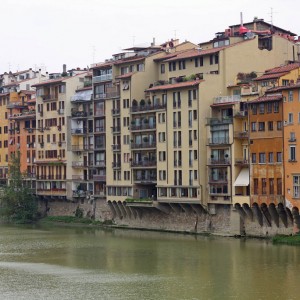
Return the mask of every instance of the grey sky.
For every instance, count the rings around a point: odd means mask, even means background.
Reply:
[[[225,29],[229,25],[240,23],[240,14],[242,10],[244,22],[252,21],[254,16],[261,18],[268,22],[271,20],[271,6],[273,10],[273,24],[300,34],[298,16],[300,1],[296,0],[242,0],[238,1],[220,0],[80,0],[1,0],[1,24],[0,73],[9,70],[14,71],[31,67],[36,68],[45,66],[47,71],[52,72],[61,71],[63,63],[66,63],[68,68],[79,67],[85,67],[93,62],[100,62],[125,48],[141,44],[150,44],[154,36],[159,44],[176,36],[181,41],[188,40],[195,43],[199,43],[213,38],[214,33]]]

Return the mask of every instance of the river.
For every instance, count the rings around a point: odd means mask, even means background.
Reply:
[[[251,239],[247,240],[221,237],[210,237],[115,229],[109,230],[90,228],[4,226],[0,225],[0,299],[27,299],[124,299],[128,300],[143,299],[285,299],[300,299],[300,247],[280,245],[272,245],[270,241]]]

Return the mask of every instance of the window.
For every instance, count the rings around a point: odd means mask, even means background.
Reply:
[[[217,53],[214,57],[215,59],[215,64],[218,64],[219,62],[219,57]]]
[[[185,60],[180,60],[179,63],[179,70],[185,69]]]
[[[293,178],[293,197],[296,198],[300,198],[300,175],[294,175]],[[278,192],[277,193],[278,195]]]
[[[265,106],[264,103],[260,103],[259,106],[259,112],[260,114],[264,114],[265,110]]]
[[[256,122],[251,122],[251,131],[254,132],[256,131]]]
[[[252,153],[251,158],[252,156],[252,163],[256,163],[256,153]]]
[[[274,113],[278,113],[279,111],[279,103],[278,102],[274,102]]]
[[[289,142],[295,142],[296,141],[295,132],[290,132],[290,135]]]
[[[277,130],[280,131],[282,130],[282,121],[277,121]]]
[[[166,152],[164,151],[159,151],[159,161],[165,161],[166,159]]]
[[[213,63],[213,61],[214,55],[210,55],[210,65],[214,64]]]
[[[273,152],[269,152],[268,162],[271,163],[275,162],[274,161],[274,156]]]
[[[253,190],[254,195],[258,195],[258,180],[259,179],[255,178],[253,180],[254,192]]]
[[[282,195],[282,178],[277,178],[277,195]]]
[[[165,142],[165,132],[159,132],[159,142]]]
[[[277,152],[276,159],[277,157],[277,162],[282,162],[282,152]]]
[[[262,178],[261,180],[262,184],[262,194],[265,195],[267,194],[267,179],[266,178]]]
[[[139,72],[140,72],[144,71],[145,67],[143,63],[138,64],[136,65],[138,73]]]
[[[267,104],[267,113],[272,113],[272,104],[273,103],[269,102]]]
[[[264,152],[262,153],[263,152],[259,153],[259,163],[266,163],[266,156]]]
[[[296,145],[290,145],[289,148],[289,161],[296,161]]]
[[[165,72],[165,64],[161,64],[161,74],[164,74]]]
[[[288,123],[291,124],[293,123],[293,113],[288,113]]]
[[[283,79],[282,81],[282,85],[285,86],[287,86],[289,84],[289,80]]]
[[[274,178],[269,178],[269,194],[274,195]]]
[[[288,101],[291,102],[293,101],[293,91],[288,91]]]
[[[169,62],[169,71],[176,71],[176,63],[174,60],[173,62]]]
[[[258,130],[261,131],[265,131],[265,122],[260,122],[258,123],[259,127]]]
[[[257,105],[256,104],[252,104],[251,109],[252,107],[252,113],[253,115],[257,114]]]
[[[269,131],[273,131],[273,121],[268,121],[268,129]]]

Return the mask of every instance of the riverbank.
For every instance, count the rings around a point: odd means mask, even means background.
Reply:
[[[275,244],[281,244],[292,245],[299,246],[300,244],[300,234],[295,234],[297,235],[289,236],[276,236],[272,238],[272,242]]]

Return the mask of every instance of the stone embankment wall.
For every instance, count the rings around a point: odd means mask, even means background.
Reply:
[[[111,211],[110,207],[105,200],[98,200],[96,201],[85,201],[82,203],[77,203],[58,201],[40,202],[40,208],[41,212],[49,216],[75,215],[77,207],[81,208],[84,212],[84,216],[89,217],[94,216],[96,220],[113,220],[116,225],[133,228],[168,231],[195,233],[206,233],[226,236],[243,235],[247,236],[264,237],[273,236],[277,234],[284,234],[289,235],[293,233],[294,222],[291,214],[284,218],[273,218],[268,215],[254,211],[248,209],[244,212],[238,209],[233,208],[229,205],[217,205],[211,214],[210,210],[197,213],[191,209],[187,209],[184,211],[177,211],[171,210],[167,213],[153,208],[146,208],[135,210],[137,214],[131,209],[132,214],[116,215]]]

